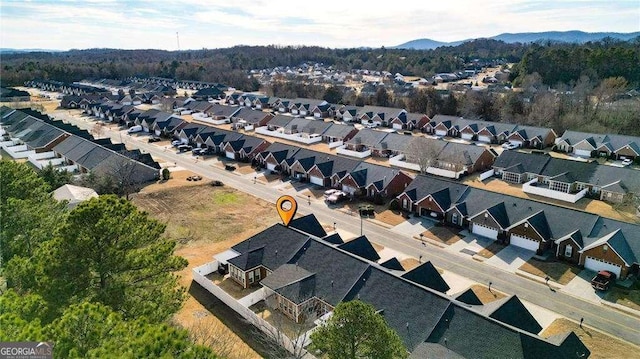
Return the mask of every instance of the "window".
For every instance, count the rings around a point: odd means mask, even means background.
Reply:
[[[525,228],[528,228],[529,227],[529,223],[527,222],[525,222],[524,225]]]
[[[406,198],[403,198],[402,202],[402,206],[404,209],[408,209],[408,202]]]
[[[571,245],[567,245],[565,248],[565,251],[564,256],[567,257],[571,257],[573,252],[573,247]]]
[[[451,220],[454,224],[458,224],[458,214],[456,213],[452,213]]]
[[[260,269],[257,269],[253,272],[255,272],[255,280],[258,281],[261,279],[261,273]]]
[[[603,252],[607,252],[608,250],[608,246],[607,245],[603,245]]]
[[[254,273],[255,272],[251,271],[249,273],[249,283],[254,283]]]

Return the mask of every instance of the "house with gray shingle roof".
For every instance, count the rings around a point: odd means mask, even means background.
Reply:
[[[555,147],[558,151],[577,154],[577,156],[588,157],[609,157],[618,159],[623,158],[629,158],[634,160],[640,156],[640,137],[610,134],[599,134],[580,132],[567,130],[555,142]]]

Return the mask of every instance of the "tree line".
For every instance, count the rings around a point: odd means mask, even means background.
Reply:
[[[111,195],[103,196],[82,203],[72,210],[51,197],[49,184],[26,164],[0,160],[0,249],[0,274],[7,282],[0,299],[0,339],[7,341],[55,341],[55,355],[62,358],[109,357],[135,358],[152,357],[216,358],[209,348],[193,343],[185,330],[172,326],[168,320],[180,308],[185,297],[185,289],[179,286],[175,272],[188,266],[186,259],[174,255],[176,241],[161,237],[166,226],[138,210],[130,201]]]

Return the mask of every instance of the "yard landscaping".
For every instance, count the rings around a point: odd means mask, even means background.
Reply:
[[[570,331],[574,332],[591,352],[589,358],[593,359],[616,358],[628,358],[632,357],[634,352],[636,353],[640,352],[640,347],[634,345],[624,341],[619,340],[613,337],[589,328],[587,322],[582,328],[576,323],[564,318],[556,319],[556,320],[543,331],[540,336],[546,338],[559,334],[563,334]]]
[[[534,258],[531,258],[528,262],[524,263],[519,269],[525,272],[544,278],[548,277],[552,280],[560,284],[565,285],[571,281],[580,272],[580,268],[571,265],[567,263],[553,260],[549,261],[541,261]]]
[[[482,303],[485,304],[501,299],[506,297],[506,295],[500,292],[493,289],[489,292],[489,288],[483,285],[475,284],[470,287],[471,289]]]
[[[460,230],[452,228],[446,227],[433,227],[427,230],[421,234],[426,237],[443,243],[449,245],[453,244],[465,237],[459,234]]]
[[[621,305],[640,311],[640,281],[636,280],[636,282],[629,288],[623,288],[615,286],[607,293],[604,299],[620,305]]]
[[[274,205],[230,188],[209,186],[207,180],[192,183],[183,179],[192,174],[187,171],[172,172],[172,179],[164,183],[159,183],[148,186],[140,193],[134,196],[133,201],[136,205],[167,225],[165,235],[178,241],[176,253],[189,261],[189,266],[178,274],[181,285],[188,288],[192,282],[190,269],[211,261],[213,255],[223,251],[279,221]],[[174,317],[174,321],[179,325],[189,330],[194,337],[200,336],[203,327],[213,328],[214,333],[209,333],[209,337],[222,338],[226,339],[210,343],[214,351],[227,352],[230,359],[253,358],[261,358],[258,354],[214,315],[210,315],[205,300],[198,301],[189,294],[183,307]]]

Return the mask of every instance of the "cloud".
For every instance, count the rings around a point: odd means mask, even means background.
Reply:
[[[432,2],[409,0],[395,3],[330,0],[315,2],[280,0],[244,2],[240,7],[236,2],[213,2],[209,0],[182,0],[178,2],[142,0],[36,1],[29,2],[2,0],[0,4],[1,46],[22,48],[37,47],[60,49],[87,47],[157,48],[176,49],[175,33],[180,32],[181,48],[225,47],[241,44],[257,45],[274,44],[318,45],[330,47],[391,46],[417,38],[430,38],[443,41],[492,36],[504,32],[525,32],[559,30],[608,31],[630,32],[639,30],[638,15],[640,7],[636,1],[512,1],[502,0],[485,3],[475,1],[455,0]]]

